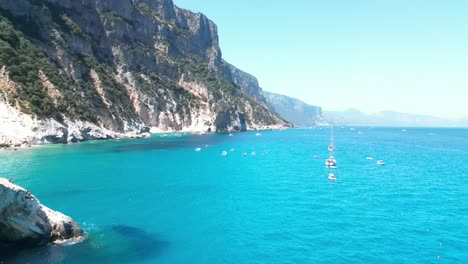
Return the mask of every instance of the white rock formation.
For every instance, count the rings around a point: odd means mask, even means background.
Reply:
[[[6,179],[0,177],[0,244],[24,246],[31,246],[44,244],[59,240],[75,238],[79,238],[83,232],[73,219],[59,212],[54,211],[41,204],[38,199],[31,194],[25,189],[10,182]]]

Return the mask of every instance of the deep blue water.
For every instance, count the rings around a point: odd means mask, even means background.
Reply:
[[[1,256],[2,263],[268,263],[468,263],[468,129],[417,128],[361,128],[337,127],[335,131],[336,156],[339,168],[334,172],[339,180],[332,182],[327,179],[328,172],[324,165],[330,132],[329,128],[301,129],[262,132],[263,136],[255,136],[255,132],[239,133],[230,138],[227,134],[166,136],[154,135],[149,139],[91,142],[69,145],[47,146],[18,151],[0,151],[0,176],[14,178],[15,182],[27,188],[46,205],[71,216],[85,229],[89,241],[71,246],[49,246],[21,252],[13,256]],[[375,165],[378,159],[385,160],[386,166]],[[226,157],[220,155],[223,150],[229,151]],[[367,156],[375,157],[373,161],[366,160]],[[199,152],[194,151],[197,146],[203,149]]]

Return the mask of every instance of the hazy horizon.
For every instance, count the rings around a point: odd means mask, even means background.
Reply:
[[[333,110],[327,109],[319,105],[315,105],[309,104],[313,106],[317,106],[321,107],[323,112],[340,112],[357,111],[363,114],[368,115],[376,115],[384,113],[391,112],[408,115],[423,116],[431,117],[450,120],[453,121],[463,121],[466,119],[468,119],[468,115],[463,117],[457,118],[444,117],[435,115],[404,112],[388,109],[379,110],[374,112],[367,112],[362,110],[357,107],[352,107],[341,109]],[[296,97],[290,96],[286,94],[282,94],[284,95],[303,102],[308,103]],[[265,91],[271,93],[275,93],[270,91],[264,90]]]
[[[366,113],[374,113],[387,110],[421,115],[427,115],[453,119],[460,119],[468,116],[468,105],[464,102],[468,96],[468,80],[465,76],[468,69],[467,36],[468,20],[463,10],[468,10],[468,2],[460,1],[441,2],[437,1],[367,1],[363,0],[349,1],[294,1],[287,4],[275,2],[251,1],[222,2],[210,0],[202,1],[174,0],[175,5],[197,12],[202,12],[217,24],[223,58],[243,70],[257,77],[262,88],[268,91],[298,98],[307,103],[320,106],[328,111],[339,111],[354,108]]]

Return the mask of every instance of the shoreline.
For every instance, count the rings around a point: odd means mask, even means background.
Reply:
[[[93,138],[85,139],[73,142],[72,141],[62,142],[51,142],[43,141],[29,142],[25,139],[20,140],[7,138],[5,135],[0,136],[0,150],[11,151],[15,151],[34,148],[45,146],[57,145],[80,144],[78,143],[97,141],[108,141],[124,139],[142,139],[160,135],[176,135],[180,134],[203,135],[207,135],[219,133],[239,133],[257,131],[277,131],[292,128],[287,126],[276,125],[272,126],[263,126],[252,129],[248,129],[244,131],[221,131],[209,132],[202,130],[191,130],[187,129],[177,130],[164,130],[153,127],[147,132],[140,133],[136,132],[121,133],[115,132],[111,137],[103,138]]]
[[[163,125],[159,127],[149,127],[142,123],[127,121],[124,123],[122,128],[107,128],[89,121],[75,120],[66,118],[61,122],[51,118],[45,119],[39,119],[21,112],[0,100],[0,149],[15,150],[49,144],[63,144],[76,143],[93,140],[103,140],[133,138],[146,138],[151,137],[151,134],[175,133],[205,134],[215,132],[217,127],[201,125],[197,121],[190,126],[183,126],[179,131]],[[247,125],[246,131],[273,130],[280,130],[293,126],[289,124],[263,125],[255,125]],[[216,131],[218,132],[244,132],[235,130],[229,126],[226,131]]]

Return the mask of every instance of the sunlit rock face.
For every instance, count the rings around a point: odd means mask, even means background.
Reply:
[[[13,245],[19,247],[46,244],[54,241],[77,238],[83,234],[82,229],[77,225],[73,219],[59,212],[50,209],[39,202],[39,200],[23,188],[12,183],[6,179],[0,177],[0,244],[5,245]]]
[[[112,133],[137,133],[152,128],[159,131],[220,131],[256,129],[285,125],[285,121],[266,107],[262,92],[255,77],[241,71],[224,61],[220,50],[216,25],[204,15],[179,8],[169,0],[43,0],[1,0],[0,6],[0,106],[10,107],[32,119],[24,128],[35,137],[37,131],[43,131],[52,124],[55,132],[48,133],[46,140],[60,143],[91,138],[112,138]],[[15,119],[19,114],[15,113],[2,120]],[[5,135],[3,130],[3,125],[0,129],[0,136]],[[93,131],[92,135],[86,133],[89,127]],[[37,124],[33,129],[29,123]]]

